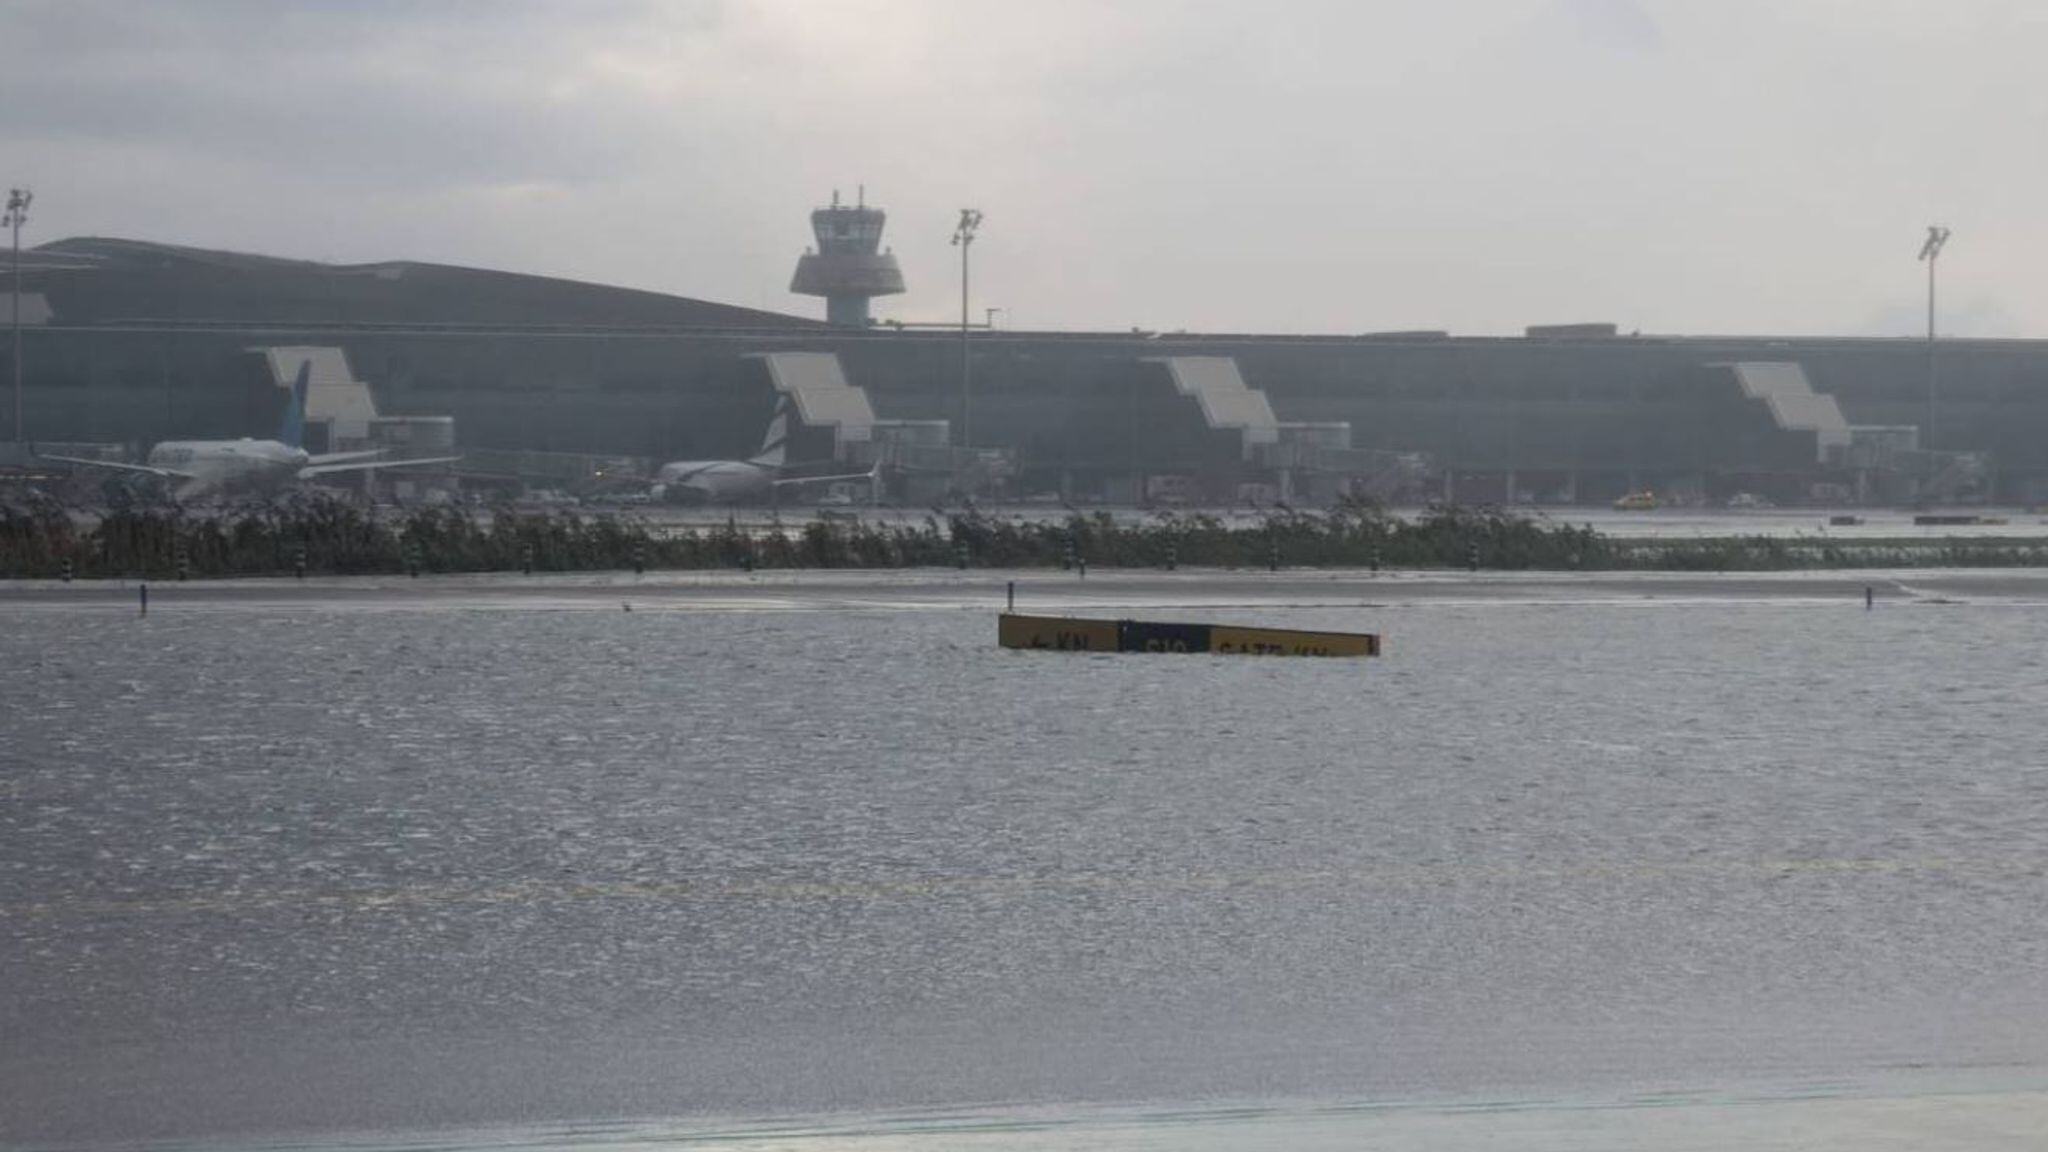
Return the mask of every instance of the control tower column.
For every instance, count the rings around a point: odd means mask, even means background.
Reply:
[[[800,257],[789,289],[794,293],[825,297],[828,322],[837,325],[864,327],[870,323],[869,302],[875,296],[904,293],[906,284],[894,255],[879,248],[886,215],[881,209],[864,205],[864,187],[856,206],[843,206],[836,190],[829,206],[815,209],[810,218],[817,246]]]

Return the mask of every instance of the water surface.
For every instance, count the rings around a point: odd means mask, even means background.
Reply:
[[[1132,1107],[1195,1117],[1204,1139],[1307,1145],[1320,1124],[1413,1147],[1466,1102],[1919,1098],[2041,1086],[2048,1061],[2048,619],[2030,597],[1889,594],[1876,612],[1845,596],[1660,596],[1655,580],[1568,599],[1378,595],[1372,607],[1259,607],[1276,625],[1381,629],[1389,656],[1375,662],[1019,654],[994,648],[992,613],[877,581],[858,608],[840,594],[784,612],[673,590],[626,612],[604,595],[503,599],[476,583],[460,595],[161,598],[146,619],[98,600],[0,602],[0,1142],[449,1129],[631,1142],[603,1123],[659,1118],[668,1137],[706,1139],[791,1117],[992,1116],[1008,1147],[1089,1146]],[[795,1147],[858,1147],[837,1120],[804,1120]],[[1233,1107],[1314,1129],[1228,1128]],[[2039,1098],[2020,1093],[1999,1107],[2039,1120]],[[1439,1132],[1513,1136],[1507,1121]]]

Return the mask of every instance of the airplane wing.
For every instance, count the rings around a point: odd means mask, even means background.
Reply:
[[[346,462],[379,458],[385,454],[383,448],[314,455],[308,457],[307,464],[313,466],[321,466]]]
[[[82,466],[149,475],[165,479],[188,480],[197,479],[196,474],[157,466],[121,463],[85,458],[79,458],[57,455],[38,455],[36,459]]]
[[[301,468],[297,474],[302,479],[320,475],[375,469],[386,469],[456,462],[463,458],[453,456],[432,458],[385,459],[338,463],[314,464]]]
[[[875,480],[879,478],[879,465],[864,473],[832,475],[804,476],[783,478],[772,481],[775,486],[784,486],[814,483],[837,482],[860,480]]]

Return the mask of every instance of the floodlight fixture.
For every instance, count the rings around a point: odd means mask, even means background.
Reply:
[[[971,208],[962,208],[960,212],[960,217],[951,241],[951,245],[964,247],[973,243],[984,214],[979,210]]]
[[[1922,261],[1931,261],[1937,258],[1950,235],[1950,229],[1937,225],[1929,225],[1927,232],[1927,236],[1917,258]]]

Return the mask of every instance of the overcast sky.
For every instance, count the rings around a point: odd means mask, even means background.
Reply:
[[[813,205],[865,181],[911,287],[878,312],[910,320],[958,317],[958,263],[947,241],[961,205],[987,213],[975,256],[975,299],[1023,327],[1349,332],[1419,327],[1502,334],[1532,323],[1604,320],[1657,332],[1910,334],[1924,324],[1924,269],[1914,258],[1928,222],[1955,229],[1941,266],[1945,331],[2048,337],[2048,5],[2035,0],[1555,0],[1056,3],[1051,0],[724,0],[528,2],[169,3],[0,0],[0,180],[38,193],[25,244],[91,233],[340,261],[415,259],[559,275],[822,316],[822,303],[786,292]]]

